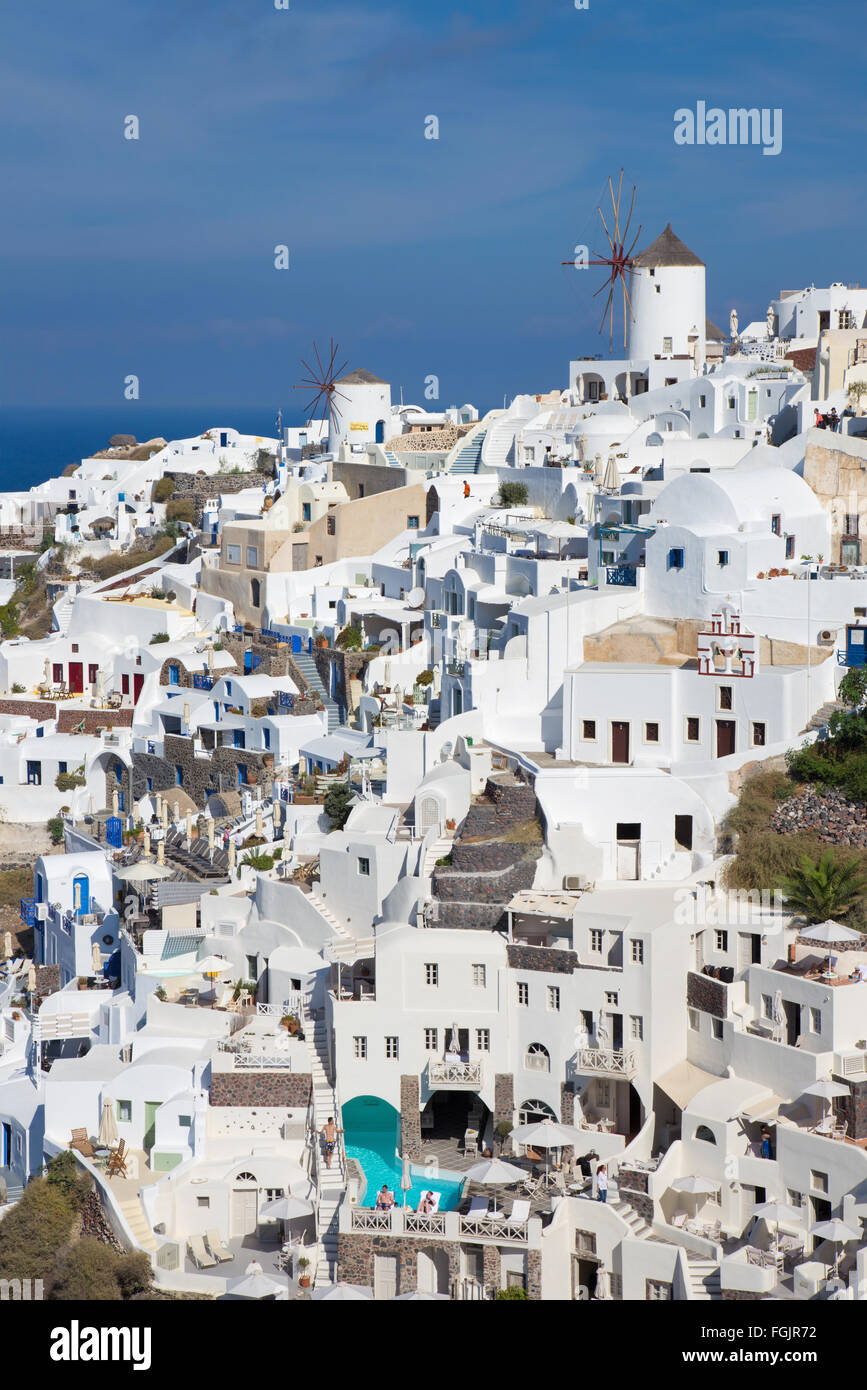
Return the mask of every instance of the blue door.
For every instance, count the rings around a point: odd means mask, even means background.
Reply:
[[[4,1122],[2,1125],[2,1154],[0,1154],[2,1158],[2,1168],[9,1168],[11,1160],[12,1141],[11,1124]]]
[[[179,681],[179,668],[176,664],[169,667],[169,685],[178,685]]]
[[[89,878],[85,875],[81,874],[74,877],[73,884],[73,906],[76,913],[85,914],[89,912]]]
[[[302,639],[300,635],[293,634],[291,640],[291,647],[293,655],[302,652]]]

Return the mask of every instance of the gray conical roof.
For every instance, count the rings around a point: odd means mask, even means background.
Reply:
[[[365,369],[355,369],[338,379],[336,385],[347,384],[387,384],[387,382]]]
[[[661,234],[649,246],[634,257],[633,264],[636,268],[701,266],[705,264],[676,236],[669,223]]]

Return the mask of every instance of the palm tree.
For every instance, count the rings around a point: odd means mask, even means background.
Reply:
[[[780,883],[788,908],[812,923],[835,919],[846,913],[862,896],[867,888],[858,860],[854,857],[844,861],[836,862],[833,853],[830,849],[823,852],[817,863],[805,855],[790,876],[782,878]]]

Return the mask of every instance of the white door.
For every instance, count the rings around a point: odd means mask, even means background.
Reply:
[[[752,934],[742,932],[738,934],[738,970],[742,972],[752,961]]]
[[[693,943],[694,949],[694,970],[699,974],[702,970],[705,962],[704,951],[704,931],[696,933]]]
[[[430,1293],[437,1293],[436,1269],[432,1255],[421,1249],[418,1253],[417,1274],[417,1287],[419,1291]]]
[[[396,1255],[374,1255],[374,1298],[378,1300],[395,1299],[397,1292],[397,1267],[398,1263]]]
[[[234,1189],[232,1193],[231,1222],[231,1234],[233,1238],[240,1238],[255,1231],[257,1227],[258,1209],[258,1191],[255,1187],[247,1189]]]
[[[617,879],[622,880],[637,880],[639,876],[639,843],[634,841],[627,842],[618,840],[617,847]]]
[[[437,800],[433,797],[423,797],[420,808],[420,822],[419,831],[422,836],[432,827],[439,824],[439,806]]]

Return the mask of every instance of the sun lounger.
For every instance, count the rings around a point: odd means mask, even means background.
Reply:
[[[229,1261],[233,1258],[232,1252],[222,1239],[219,1233],[214,1227],[206,1231],[205,1236],[208,1248],[218,1262]]]
[[[489,1207],[489,1198],[479,1196],[475,1196],[470,1198],[470,1205],[467,1215],[479,1217],[487,1215]]]
[[[511,1225],[516,1225],[523,1224],[529,1219],[531,1208],[530,1202],[522,1199],[514,1199],[511,1211],[506,1224]]]
[[[210,1268],[215,1266],[217,1261],[209,1252],[201,1235],[190,1236],[187,1243],[190,1256],[198,1268]]]
[[[85,1157],[92,1159],[95,1155],[93,1147],[87,1135],[86,1128],[78,1128],[71,1131],[72,1136],[68,1148],[77,1150]]]

